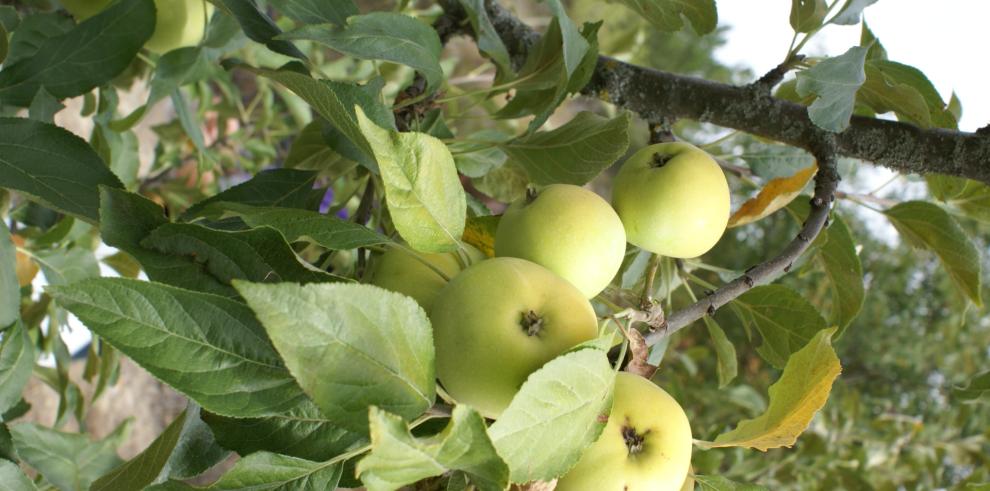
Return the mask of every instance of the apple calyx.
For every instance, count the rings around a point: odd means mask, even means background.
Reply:
[[[529,187],[526,190],[525,203],[523,204],[528,205],[534,202],[540,194],[533,188]]]
[[[539,336],[543,330],[543,318],[532,310],[523,313],[521,318],[520,325],[527,336]]]
[[[641,434],[627,422],[621,429],[622,436],[628,452],[630,456],[634,456],[640,453],[644,450],[644,444],[646,436],[649,432],[649,430],[642,434]]]
[[[665,154],[659,153],[654,153],[651,163],[651,167],[656,168],[661,168],[673,158],[673,156]]]

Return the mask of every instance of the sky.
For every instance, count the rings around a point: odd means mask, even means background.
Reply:
[[[990,0],[880,0],[864,10],[867,24],[884,46],[891,60],[914,66],[925,73],[946,101],[954,90],[963,103],[963,113],[959,128],[970,132],[990,123],[990,65],[987,61],[986,49],[988,45],[987,22],[990,17]],[[721,0],[717,3],[720,26],[729,26],[728,43],[715,54],[719,60],[730,65],[748,66],[757,74],[765,73],[783,60],[793,34],[789,22],[790,0]],[[836,56],[845,52],[849,47],[858,45],[861,26],[832,26],[822,29],[804,48],[804,54]]]

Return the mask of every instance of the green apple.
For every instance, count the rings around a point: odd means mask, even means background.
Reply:
[[[494,258],[474,264],[455,277],[440,293],[429,315],[433,325],[436,354],[436,373],[447,392],[460,403],[472,406],[485,417],[498,418],[529,375],[551,360],[577,344],[595,338],[598,330],[596,316],[589,301],[572,285],[540,265],[517,258]]]
[[[627,239],[632,244],[660,255],[677,258],[692,258],[704,254],[716,244],[725,230],[730,212],[730,195],[725,177],[717,162],[704,151],[687,143],[675,142],[652,145],[642,149],[627,160],[616,177],[613,189],[613,205],[624,225]]]
[[[500,257],[517,257],[540,264],[573,284],[588,298],[594,297],[609,284],[620,267],[625,253],[626,241],[622,222],[608,203],[592,191],[573,185],[553,184],[514,203],[506,210],[499,223],[495,240],[495,256]]]
[[[643,377],[626,372],[619,372],[616,379],[612,409],[605,428],[597,441],[588,448],[574,468],[558,481],[556,491],[680,491],[689,473],[693,440],[688,419],[680,405],[665,391]]]
[[[156,24],[154,32],[149,40],[145,44],[145,48],[156,53],[164,53],[178,48],[197,45],[203,38],[206,25],[213,11],[213,6],[204,0],[155,0],[156,14]],[[82,21],[98,13],[110,4],[113,0],[61,0],[62,5],[78,20]]]
[[[404,248],[392,247],[376,259],[369,283],[412,297],[429,313],[437,294],[448,283],[437,271],[441,272],[448,278],[453,278],[463,269],[462,261],[469,265],[484,259],[484,254],[468,244],[463,244],[466,257],[458,257],[457,252],[445,253],[421,253]]]

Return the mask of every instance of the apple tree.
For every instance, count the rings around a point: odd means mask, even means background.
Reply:
[[[718,63],[711,54],[724,39],[715,0],[416,0],[13,0],[0,5],[0,486],[14,490],[366,489],[984,489],[990,482],[990,327],[983,304],[990,218],[990,125],[971,133],[957,129],[963,102],[943,98],[920,68],[897,62],[863,20],[874,0],[792,0],[788,13],[794,38],[777,67],[762,76]],[[134,452],[119,454],[131,423],[97,434],[88,430],[96,406],[120,380],[122,363],[132,363],[181,395],[188,405]],[[836,57],[814,56],[806,44],[822,31],[856,24],[862,41]],[[39,421],[26,387],[48,386],[58,399],[53,421]],[[93,339],[79,351],[66,342],[82,325]]]

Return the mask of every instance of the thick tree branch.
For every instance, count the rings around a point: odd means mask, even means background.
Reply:
[[[605,56],[600,56],[592,79],[582,92],[636,112],[649,121],[686,118],[735,129],[811,151],[812,142],[820,141],[832,134],[811,123],[805,106],[774,98],[761,90],[753,90],[753,86],[735,86],[633,65]],[[916,173],[934,172],[974,179],[990,184],[990,135],[942,129],[924,129],[905,123],[854,116],[849,128],[834,137],[839,155],[867,160],[901,172]],[[486,0],[486,8],[493,25],[509,51],[514,64],[521,65],[528,49],[540,36],[494,0]],[[455,0],[441,0],[446,12],[455,19],[454,24],[464,26],[464,13]]]

